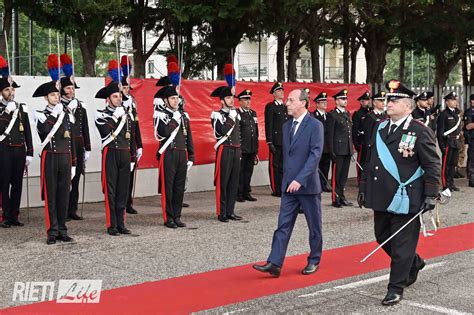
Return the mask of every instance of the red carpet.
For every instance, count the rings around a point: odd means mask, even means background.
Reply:
[[[389,262],[384,253],[380,251],[363,264],[358,262],[377,245],[372,242],[328,250],[324,251],[319,271],[314,276],[302,276],[299,271],[306,265],[306,255],[291,256],[287,258],[281,277],[277,279],[271,278],[252,269],[250,265],[245,265],[163,280],[103,291],[100,304],[58,304],[54,301],[34,304],[1,310],[1,314],[134,314],[153,313],[182,314],[214,308],[292,290],[384,269],[389,267]],[[422,257],[427,259],[473,249],[474,245],[474,223],[440,229],[434,237],[420,238],[419,251]],[[268,253],[262,253],[263,257]]]

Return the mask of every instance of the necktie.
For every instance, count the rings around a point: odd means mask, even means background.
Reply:
[[[292,143],[293,139],[297,124],[298,124],[298,121],[293,121],[293,122],[290,132],[290,143]]]
[[[395,130],[397,127],[397,125],[396,124],[392,124],[390,127],[390,129],[388,135],[389,135],[393,134]]]

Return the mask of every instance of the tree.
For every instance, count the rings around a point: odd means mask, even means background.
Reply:
[[[417,4],[409,11],[412,17],[417,17],[417,23],[410,24],[406,34],[415,50],[425,50],[435,57],[435,73],[434,84],[439,88],[446,84],[450,73],[459,62],[462,56],[466,55],[467,44],[468,40],[473,38],[474,30],[474,26],[472,22],[474,18],[474,9],[472,5],[472,1],[464,0],[455,0],[451,1],[436,1],[425,3]]]
[[[170,12],[159,5],[157,6],[150,6],[148,0],[128,0],[127,6],[128,8],[128,13],[121,21],[122,23],[130,28],[130,33],[132,42],[134,65],[134,73],[136,77],[145,77],[145,63],[154,52],[165,37],[169,34],[170,26],[166,21]],[[157,37],[157,38],[148,51],[144,46],[143,39],[144,31],[152,31]]]
[[[124,0],[90,0],[86,1],[76,0],[58,0],[53,2],[36,0],[24,0],[15,2],[15,6],[40,25],[44,27],[56,29],[66,33],[78,39],[79,46],[84,64],[83,76],[96,76],[95,63],[97,56],[97,47],[114,24],[115,25],[120,17],[128,13],[128,7],[124,5]]]
[[[386,64],[386,55],[389,48],[389,42],[395,37],[397,29],[399,26],[399,16],[394,13],[400,10],[406,10],[406,7],[400,5],[400,1],[376,1],[372,2],[366,1],[354,1],[352,10],[357,11],[357,16],[360,20],[359,29],[354,29],[358,38],[365,50],[365,56],[367,67],[367,77],[366,82],[371,85],[373,91],[381,89],[383,84],[383,71]]]
[[[224,65],[233,61],[236,46],[240,43],[244,34],[246,34],[250,37],[254,36],[258,32],[257,28],[253,27],[253,21],[258,21],[258,17],[263,7],[263,1],[259,0],[251,0],[237,1],[237,0],[217,2],[209,0],[201,1],[177,0],[164,0],[165,8],[172,10],[179,23],[186,23],[190,21],[198,21],[206,27],[209,32],[204,32],[205,37],[203,39],[210,46],[214,63],[217,64],[218,78],[222,79]]]
[[[0,52],[4,57],[6,54],[6,45],[5,40],[4,33],[6,33],[8,38],[10,32],[12,20],[12,18],[13,0],[4,0],[2,6],[0,3],[0,7],[3,11],[3,22],[1,31],[2,31],[0,38]]]

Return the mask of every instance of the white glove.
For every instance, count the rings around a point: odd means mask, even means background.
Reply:
[[[9,102],[7,106],[6,105],[6,110],[8,114],[9,114],[17,109],[16,103],[14,102]]]
[[[84,162],[85,162],[89,159],[90,155],[90,151],[85,151],[84,154]]]
[[[187,171],[189,171],[193,165],[193,162],[192,161],[188,161],[187,164]]]
[[[59,103],[54,107],[52,112],[55,117],[57,117],[60,113],[64,111],[64,108],[62,103]]]
[[[135,163],[133,162],[131,163],[130,164],[130,172],[134,172],[133,171],[135,167]]]
[[[232,109],[231,111],[230,109],[229,116],[232,120],[236,120],[235,119],[237,116],[237,111],[235,109]]]
[[[71,180],[75,177],[76,173],[76,168],[74,165],[71,169]]]
[[[26,156],[25,166],[28,167],[31,163],[33,159],[33,157],[31,156]]]
[[[116,108],[113,114],[113,116],[114,116],[118,119],[124,115],[125,115],[125,109],[123,107],[120,107]]]
[[[72,112],[73,110],[77,108],[78,104],[76,99],[73,100],[67,105],[68,109]]]
[[[143,149],[142,148],[138,148],[136,153],[137,161],[138,162],[142,156],[143,152]]]
[[[175,111],[174,113],[173,111],[173,116],[172,118],[176,120],[178,122],[180,122],[181,116],[182,116],[180,112],[179,111]]]

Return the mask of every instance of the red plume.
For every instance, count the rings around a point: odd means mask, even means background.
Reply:
[[[224,75],[235,75],[235,70],[233,69],[233,65],[231,64],[225,64],[224,68],[223,72],[224,70]]]
[[[173,62],[177,64],[178,64],[178,60],[176,56],[171,54],[172,55],[168,55],[167,58],[167,63],[169,64]]]
[[[111,71],[109,70],[114,70],[118,69],[118,64],[117,60],[113,59],[115,60],[110,60],[108,64],[108,70]]]
[[[4,58],[5,57],[0,56],[0,69],[7,67],[8,67],[8,63],[7,62]]]
[[[57,55],[58,54],[50,54],[48,57],[47,65],[48,69],[52,69],[60,67],[59,66],[59,59]]]
[[[178,66],[177,63],[174,62],[170,62],[167,67],[169,75],[171,73],[179,73],[179,71],[180,71]]]
[[[61,64],[61,65],[72,64],[72,60],[70,56],[67,54],[61,54],[60,58]]]

